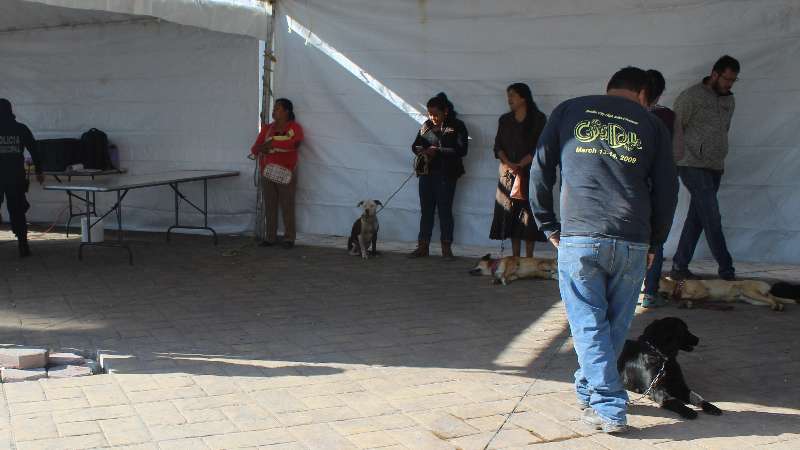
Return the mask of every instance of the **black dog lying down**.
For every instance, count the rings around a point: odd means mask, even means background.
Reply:
[[[687,419],[695,419],[699,414],[685,404],[689,404],[699,407],[708,414],[717,415],[723,414],[721,410],[701,397],[687,386],[680,367],[676,359],[679,350],[690,351],[699,343],[699,338],[688,331],[687,325],[679,318],[670,317],[654,321],[646,327],[643,333],[636,341],[627,340],[618,362],[618,368],[627,389],[641,394],[645,393],[663,368],[663,372],[649,391],[648,396],[662,407],[675,412]]]

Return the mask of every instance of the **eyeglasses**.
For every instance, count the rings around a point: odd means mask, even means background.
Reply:
[[[723,80],[728,82],[733,83],[737,82],[739,79],[738,77],[734,77],[732,78],[721,75],[718,77]]]

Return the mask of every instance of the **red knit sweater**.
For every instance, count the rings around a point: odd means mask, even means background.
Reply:
[[[297,149],[304,138],[302,126],[294,120],[287,123],[285,132],[278,132],[275,128],[274,123],[263,125],[259,134],[254,144],[251,148],[251,153],[260,157],[260,168],[263,169],[266,164],[276,164],[292,170],[296,167],[298,159],[297,154]],[[264,154],[260,154],[255,148],[264,143],[268,138],[271,138],[273,148],[289,151]]]

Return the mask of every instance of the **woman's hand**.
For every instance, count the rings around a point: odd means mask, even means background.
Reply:
[[[436,153],[438,151],[438,147],[430,146],[423,150],[423,152],[424,154],[430,157],[433,157]]]
[[[262,144],[256,146],[256,150],[260,153],[265,154],[272,153],[272,149],[273,149],[271,141],[267,141]]]
[[[505,169],[513,173],[514,175],[518,175],[520,171],[521,167],[519,164],[513,163],[507,160],[504,163]]]

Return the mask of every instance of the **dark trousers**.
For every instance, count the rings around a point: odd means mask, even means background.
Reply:
[[[647,270],[644,282],[644,293],[655,297],[658,293],[659,281],[662,274],[663,262],[663,245],[656,247],[654,255],[654,260],[652,266]]]
[[[705,169],[689,167],[679,167],[678,172],[681,180],[688,190],[691,197],[690,205],[673,262],[673,271],[686,271],[691,260],[702,232],[704,232],[709,248],[719,267],[718,272],[720,276],[734,275],[735,271],[730,253],[728,251],[722,228],[721,217],[717,195],[721,180],[722,172]]]
[[[418,240],[431,241],[434,222],[434,213],[438,210],[441,240],[453,242],[454,222],[452,208],[457,180],[447,177],[438,172],[427,175],[419,176],[419,193],[421,210],[420,227]]]
[[[27,226],[25,214],[29,207],[28,203],[25,196],[25,184],[0,184],[0,200],[5,196],[6,205],[8,212],[12,230],[18,238],[27,238]]]

